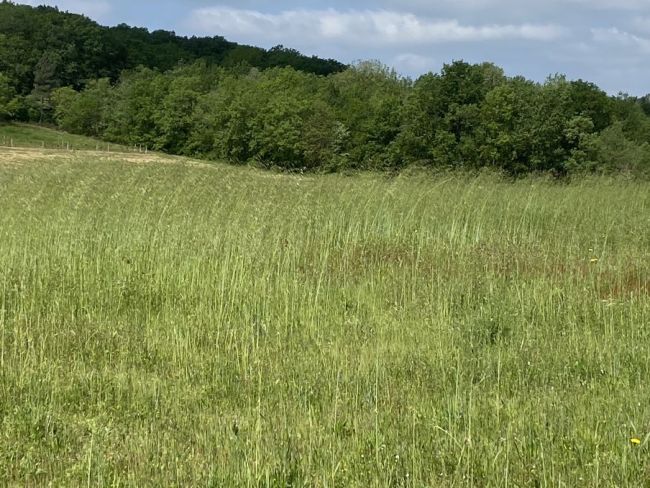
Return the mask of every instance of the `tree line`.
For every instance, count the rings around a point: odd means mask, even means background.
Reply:
[[[288,62],[272,66],[252,63],[250,59],[225,64],[199,53],[193,62],[162,64],[122,69],[118,75],[89,70],[99,76],[82,79],[74,75],[65,81],[42,57],[32,69],[31,91],[23,87],[0,54],[0,117],[51,122],[68,131],[127,145],[140,145],[174,154],[292,170],[336,171],[360,169],[397,170],[412,165],[436,168],[494,168],[514,175],[532,172],[548,172],[559,175],[581,172],[623,172],[647,175],[650,171],[650,97],[610,96],[591,83],[555,75],[540,83],[505,75],[502,69],[490,63],[476,64],[456,61],[413,81],[376,62],[365,62],[324,72]],[[67,19],[69,15],[46,7],[32,10]],[[22,9],[5,2],[0,7]]]
[[[346,66],[336,61],[304,56],[295,50],[277,46],[268,50],[227,41],[222,37],[184,37],[163,29],[150,32],[144,28],[131,27],[125,24],[112,27],[101,26],[85,16],[59,11],[56,7],[19,5],[3,0],[0,4],[0,71],[6,76],[17,94],[25,96],[50,87],[70,86],[76,89],[82,89],[90,79],[108,78],[115,83],[123,71],[141,66],[167,71],[183,63],[191,63],[201,58],[219,66],[236,66],[243,64],[262,69],[279,66],[291,66],[299,70],[324,75],[344,70]]]
[[[414,82],[375,62],[363,62],[337,74],[321,76],[286,68],[259,70],[246,67],[235,69],[216,67],[200,62],[163,73],[143,67],[123,74],[115,85],[108,78],[92,81],[81,92],[67,86],[52,91],[52,117],[58,126],[71,132],[99,137],[122,144],[139,144],[169,153],[293,170],[316,170],[335,171],[351,169],[397,170],[409,165],[470,169],[490,167],[510,173],[549,172],[560,175],[576,172],[615,171],[642,173],[650,169],[650,119],[638,99],[621,96],[612,98],[592,84],[556,76],[540,84],[517,77],[509,78],[493,64],[469,64],[458,60],[444,67],[440,73],[424,75]]]

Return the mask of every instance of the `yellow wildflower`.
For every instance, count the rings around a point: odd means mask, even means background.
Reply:
[[[600,260],[597,258],[593,258],[589,261],[593,264],[597,263]]]
[[[634,437],[630,439],[630,442],[635,445],[639,445],[641,444],[641,440],[638,438]]]

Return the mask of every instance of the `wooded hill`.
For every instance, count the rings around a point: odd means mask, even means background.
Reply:
[[[106,77],[115,82],[123,71],[143,66],[164,71],[175,68],[180,63],[190,63],[200,58],[220,66],[237,66],[243,64],[259,68],[290,66],[302,71],[324,75],[344,70],[346,66],[336,61],[304,56],[294,50],[278,46],[269,50],[229,42],[222,37],[183,37],[164,30],[149,31],[144,28],[131,27],[125,24],[114,27],[104,27],[84,16],[60,11],[54,7],[32,7],[4,1],[0,5],[0,70],[7,76],[18,94],[29,95],[36,86],[69,86],[80,89],[90,80]]]
[[[53,123],[70,132],[103,138],[120,144],[139,145],[176,154],[294,170],[399,169],[414,164],[427,167],[474,169],[488,167],[511,173],[548,172],[558,175],[588,172],[624,172],[637,175],[650,173],[650,97],[609,96],[592,83],[556,75],[539,84],[520,77],[507,77],[500,68],[490,63],[472,65],[458,60],[444,66],[440,73],[429,73],[413,81],[376,62],[364,62],[347,67],[335,61],[306,57],[293,50],[280,47],[268,50],[234,44],[222,38],[183,38],[167,32],[121,26],[105,28],[86,18],[47,7],[32,8],[5,2],[0,4],[0,119]]]

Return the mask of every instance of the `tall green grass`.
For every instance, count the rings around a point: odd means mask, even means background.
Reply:
[[[224,166],[208,167],[183,163],[141,165],[93,160],[79,154],[66,160],[0,165],[0,481],[12,486],[435,486],[644,486],[650,478],[650,323],[650,188],[647,183],[596,179],[562,185],[533,179],[510,183],[491,177],[283,176]]]

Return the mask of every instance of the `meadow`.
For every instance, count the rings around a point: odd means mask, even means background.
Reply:
[[[246,168],[153,156],[0,149],[0,486],[253,486],[257,487],[650,486],[650,184],[621,178],[587,178],[563,183],[532,177],[512,182],[493,175],[283,175]]]
[[[126,146],[104,142],[88,137],[80,135],[72,134],[63,131],[30,124],[20,123],[0,124],[0,146],[28,149],[75,150],[91,150],[105,152],[115,151],[120,152],[134,151],[136,148],[127,148]],[[136,151],[140,151],[140,146]]]

